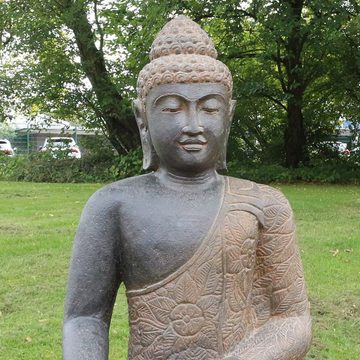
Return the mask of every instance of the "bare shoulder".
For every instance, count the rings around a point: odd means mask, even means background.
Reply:
[[[153,180],[153,173],[124,179],[106,185],[95,192],[89,199],[84,210],[100,212],[107,212],[114,208],[118,208],[125,202],[129,201],[129,199],[136,197],[150,187]]]

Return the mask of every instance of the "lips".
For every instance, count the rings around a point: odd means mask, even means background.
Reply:
[[[179,142],[179,143],[182,147],[184,149],[187,151],[199,151],[203,149],[206,146],[207,142],[205,138],[201,136],[200,137],[192,138],[182,138]]]

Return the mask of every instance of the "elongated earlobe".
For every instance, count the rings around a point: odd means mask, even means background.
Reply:
[[[217,170],[227,170],[226,156],[228,140],[230,132],[232,121],[234,114],[236,106],[236,102],[235,100],[231,100],[230,102],[229,111],[228,115],[226,119],[224,119],[225,124],[225,128],[224,143],[220,153],[218,162],[217,166]]]
[[[133,109],[136,120],[139,130],[143,153],[143,170],[157,170],[158,166],[158,158],[152,143],[150,135],[147,124],[145,112],[143,108],[142,104],[138,99],[133,101]]]
[[[231,123],[235,112],[236,106],[236,100],[230,100],[229,115],[230,123]]]

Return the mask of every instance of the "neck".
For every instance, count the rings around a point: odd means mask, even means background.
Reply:
[[[166,183],[171,185],[172,184],[185,186],[200,185],[209,185],[215,182],[219,181],[219,176],[214,168],[203,172],[194,174],[180,173],[173,171],[160,167],[160,169],[156,172],[157,176],[161,182]]]

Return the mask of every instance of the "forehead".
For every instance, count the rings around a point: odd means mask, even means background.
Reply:
[[[229,101],[227,91],[224,85],[217,83],[197,83],[185,84],[177,83],[175,84],[165,84],[157,86],[151,89],[146,99],[146,104],[151,105],[159,98],[167,95],[172,96],[179,96],[184,98],[190,101],[195,101],[211,95],[223,97],[224,101]]]

